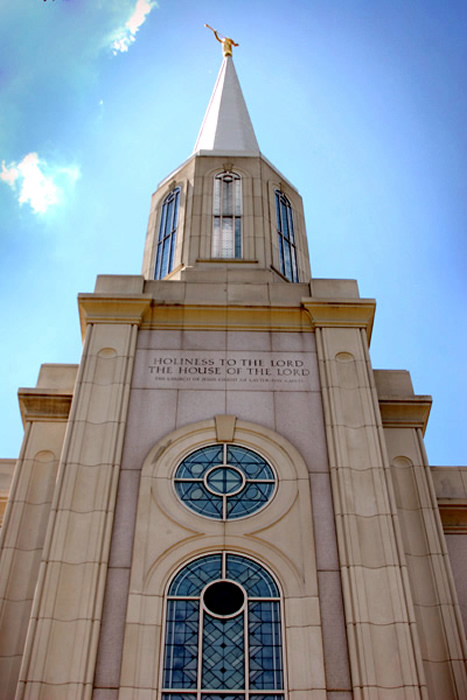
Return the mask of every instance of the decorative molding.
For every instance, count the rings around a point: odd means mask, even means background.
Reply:
[[[23,424],[24,427],[27,421],[67,421],[70,411],[73,394],[68,392],[63,392],[59,390],[36,388],[20,388],[18,391],[18,396]]]
[[[421,429],[423,434],[425,433],[432,403],[432,397],[427,395],[418,395],[416,396],[400,398],[392,397],[378,397],[381,416],[384,428],[417,428]]]
[[[149,309],[151,304],[151,297],[148,295],[140,295],[130,296],[114,294],[112,296],[108,295],[88,294],[78,294],[78,302],[82,335],[84,337],[87,325],[94,323],[113,324],[132,324],[140,326],[144,315]]]
[[[347,328],[361,328],[365,330],[369,344],[371,338],[376,306],[376,301],[373,299],[334,299],[331,301],[323,299],[303,298],[301,303],[303,307],[308,313],[311,319],[313,329],[318,328],[334,328],[338,327]]]

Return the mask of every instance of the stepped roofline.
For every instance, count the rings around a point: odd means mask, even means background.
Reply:
[[[202,155],[221,155],[258,156],[260,153],[258,144],[233,62],[232,56],[226,55],[223,60],[211,98],[206,111],[194,149],[193,154]]]

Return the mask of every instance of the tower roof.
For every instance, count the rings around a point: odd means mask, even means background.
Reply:
[[[206,155],[232,154],[247,156],[259,156],[259,148],[237,75],[231,56],[226,56],[223,60],[218,76],[194,149],[194,153],[202,152]]]

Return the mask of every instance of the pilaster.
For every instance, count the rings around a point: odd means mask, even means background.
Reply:
[[[21,664],[33,599],[50,511],[59,459],[62,448],[72,396],[76,367],[42,366],[37,388],[19,390],[20,407],[25,427],[25,437],[12,482],[0,540],[0,678],[0,699],[7,700],[14,697]]]
[[[140,298],[139,307],[135,296],[126,299],[120,298],[113,304],[97,304],[93,314],[87,313],[84,320],[87,325],[84,349],[78,377],[52,504],[16,698],[91,698],[97,646],[123,440],[138,326],[147,301]]]
[[[391,373],[378,372],[379,400],[382,407],[383,424],[390,462],[398,515],[418,629],[420,633],[422,656],[430,698],[448,698],[459,699],[467,697],[467,679],[465,665],[465,646],[464,631],[461,617],[434,486],[423,443],[423,433],[429,411],[430,397],[414,395],[411,386],[391,392]]]
[[[316,334],[335,514],[354,698],[414,699],[427,697],[419,643],[401,539],[397,524],[397,514],[373,377],[368,352],[368,342],[375,305],[367,300],[357,300],[343,304],[306,300],[302,303],[310,314]]]

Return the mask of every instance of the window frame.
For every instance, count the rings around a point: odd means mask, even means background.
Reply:
[[[235,171],[225,170],[214,175],[212,214],[213,220],[212,227],[211,256],[215,259],[241,259],[243,255],[243,193],[242,176]],[[233,184],[230,195],[225,183]]]
[[[212,697],[229,700],[287,700],[287,673],[284,604],[283,591],[275,575],[265,564],[242,552],[229,550],[214,550],[196,556],[185,562],[170,576],[164,596],[159,675],[159,700],[206,700]],[[203,650],[207,645],[203,644],[203,624],[206,616],[211,617],[203,599],[206,590],[212,583],[225,580],[234,582],[246,593],[243,605],[234,615],[225,615],[226,622],[242,616],[244,624],[243,664],[244,678],[244,688],[209,687],[203,688],[202,684],[204,669]],[[196,688],[165,687],[166,663],[169,648],[167,644],[169,635],[169,625],[171,621],[168,616],[170,602],[176,600],[198,601],[198,611]],[[250,677],[252,672],[250,654],[250,639],[253,635],[250,624],[250,605],[259,601],[275,603],[278,616],[274,622],[279,630],[279,643],[271,647],[277,651],[280,665],[272,670],[272,673],[280,675],[282,687],[266,688],[251,688]],[[245,560],[266,573],[271,578],[278,594],[258,596],[248,594],[244,585],[232,577],[227,577],[227,562],[229,557]],[[170,592],[178,576],[196,562],[204,559],[221,557],[221,577],[213,577],[202,584],[200,592],[196,595],[176,595]]]
[[[162,202],[160,209],[159,230],[156,248],[154,272],[154,280],[160,280],[167,276],[173,269],[173,264],[175,252],[180,202],[181,187],[177,186],[168,193]]]
[[[278,240],[280,271],[283,276],[288,280],[293,283],[299,282],[297,258],[297,250],[296,246],[292,204],[286,194],[278,189],[274,190],[275,197],[276,227]]]

